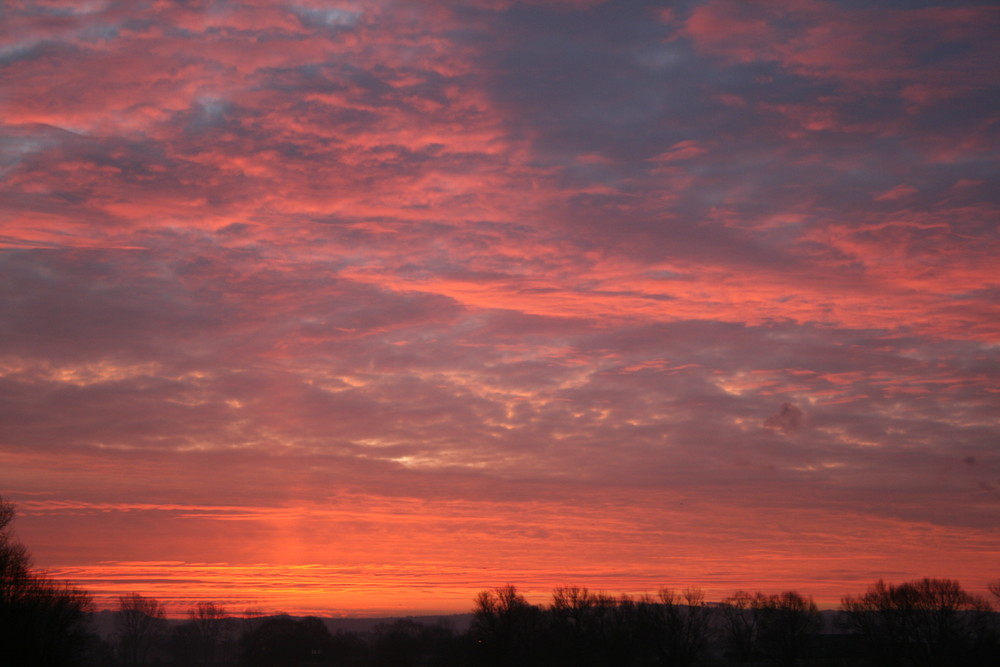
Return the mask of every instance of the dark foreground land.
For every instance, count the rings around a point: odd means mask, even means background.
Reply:
[[[841,611],[819,612],[810,600],[792,591],[777,595],[738,593],[720,602],[703,602],[700,592],[661,590],[656,597],[616,598],[579,588],[556,588],[550,605],[531,605],[511,586],[481,592],[471,615],[386,619],[327,619],[246,613],[234,617],[213,602],[196,605],[186,620],[167,620],[159,601],[136,594],[121,598],[118,611],[82,615],[69,651],[51,654],[8,652],[0,664],[12,667],[78,665],[82,667],[194,666],[241,667],[566,666],[764,667],[790,665],[834,667],[994,667],[1000,663],[1000,614],[949,580],[930,579],[894,586],[875,583],[863,597],[846,599]],[[17,648],[18,638],[7,635],[5,645]]]

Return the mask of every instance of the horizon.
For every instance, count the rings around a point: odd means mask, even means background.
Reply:
[[[292,612],[281,609],[239,604],[239,601],[212,600],[205,597],[186,599],[168,597],[164,599],[135,590],[129,591],[164,604],[167,619],[173,621],[185,621],[190,619],[190,612],[198,602],[214,602],[231,618],[285,616],[302,617],[313,616],[328,620],[361,621],[374,621],[384,619],[413,618],[446,618],[458,616],[473,616],[475,612],[475,598],[462,610],[435,611],[430,608],[424,608],[387,610],[383,609],[369,610],[355,609],[338,612],[329,608],[300,608]],[[729,596],[741,592],[771,594],[790,592],[801,594],[805,599],[815,602],[819,613],[839,613],[843,611],[842,599],[834,603],[818,601],[808,590],[779,590],[768,591],[751,588],[730,591],[717,596],[705,595],[703,603],[709,606],[723,604]],[[648,596],[655,600],[658,590],[619,592],[581,587],[593,594],[610,595],[615,601],[627,597],[636,601]],[[529,603],[542,608],[551,606],[554,589],[544,592],[536,590],[525,591],[518,588],[517,592]],[[92,614],[115,614],[118,610],[118,598],[104,598],[103,603],[96,599]],[[988,589],[972,590],[963,586],[963,590],[989,602],[992,594]],[[862,589],[847,593],[847,597],[859,598],[877,581],[873,581]],[[476,593],[495,590],[498,586],[480,588]],[[685,589],[660,587],[682,593]],[[705,593],[704,589],[694,586],[687,587]],[[885,581],[895,585],[908,582]],[[1000,612],[991,602],[994,614]],[[926,577],[930,579],[948,579],[945,577]]]
[[[207,0],[203,3],[17,0],[0,10],[0,496],[18,507],[15,530],[40,568],[93,592],[99,605],[136,591],[179,609],[194,602],[337,614],[464,613],[480,590],[512,583],[535,603],[563,584],[620,594],[700,587],[711,600],[740,590],[799,591],[829,609],[875,582],[946,576],[978,594],[1000,576],[1000,187],[1000,8],[979,2],[808,0],[780,2],[614,0]]]

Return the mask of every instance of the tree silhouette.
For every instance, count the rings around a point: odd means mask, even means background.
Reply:
[[[812,599],[804,597],[793,590],[769,596],[765,599],[759,624],[759,641],[762,651],[780,664],[792,666],[807,660],[810,652],[810,643],[814,635],[819,631],[820,619],[818,609]]]
[[[926,578],[897,585],[888,584],[881,580],[870,586],[865,594],[856,598],[849,596],[842,599],[845,626],[864,637],[870,651],[876,654],[882,663],[889,666],[926,667],[945,667],[951,665],[991,664],[989,654],[997,649],[990,633],[991,609],[986,599],[967,593],[955,580]]]
[[[15,515],[14,506],[0,498],[0,649],[2,653],[2,664],[9,667],[31,667],[42,665],[57,667],[81,664],[90,635],[86,626],[91,603],[89,595],[67,584],[52,580],[47,576],[34,570],[28,550],[14,539],[11,528]]]
[[[534,664],[541,659],[534,646],[539,636],[541,613],[539,608],[527,602],[511,584],[482,592],[477,596],[472,627],[473,636],[486,660],[495,664],[507,665],[518,664]]]
[[[196,656],[197,664],[208,665],[214,664],[222,657],[222,653],[229,643],[230,630],[229,615],[223,607],[213,602],[198,602],[188,613],[193,631],[192,639],[196,646]]]
[[[711,611],[705,604],[703,591],[691,588],[680,592],[665,588],[659,591],[656,598],[646,596],[641,599],[638,606],[638,618],[642,644],[645,648],[646,658],[654,664],[682,667],[692,664],[703,656],[711,635],[712,628]]]
[[[622,594],[619,598],[611,600],[609,612],[604,617],[606,628],[604,653],[607,658],[603,664],[630,665],[636,662],[639,649],[639,636],[637,627],[638,609],[637,602],[630,596]]]
[[[242,655],[241,664],[247,667],[283,667],[287,665],[329,665],[332,661],[332,636],[321,620],[315,617],[297,619],[287,616],[277,616],[264,619],[250,633],[243,636],[241,643]]]
[[[380,623],[372,630],[369,643],[370,657],[364,664],[370,667],[397,667],[401,665],[468,665],[468,656],[463,654],[464,644],[460,642],[450,628],[440,624],[426,624],[410,619],[399,619],[390,623]],[[351,647],[344,637],[335,637],[345,654]]]
[[[767,602],[767,597],[761,592],[751,593],[741,590],[724,599],[720,606],[722,631],[727,654],[738,662],[743,663],[750,661],[759,653],[759,633],[763,611]]]
[[[145,664],[150,655],[152,648],[162,639],[166,629],[166,617],[165,608],[158,600],[135,593],[119,597],[116,618],[116,636],[121,660],[126,665],[133,667]]]
[[[552,619],[553,649],[557,651],[566,663],[581,666],[614,664],[621,661],[621,656],[617,655],[613,640],[616,620],[615,614],[616,600],[611,596],[601,593],[592,593],[587,588],[573,587],[561,587],[554,590],[550,614]]]
[[[168,641],[169,650],[175,665],[198,665],[201,660],[201,655],[197,630],[192,622],[188,622],[173,627],[170,631]]]

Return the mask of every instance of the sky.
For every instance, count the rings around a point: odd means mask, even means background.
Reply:
[[[41,567],[92,592],[100,609],[131,590],[158,597],[177,615],[195,601],[298,613],[377,615],[468,611],[478,590],[510,583],[538,603],[563,584],[630,594],[694,586],[716,601],[737,590],[802,591],[827,608],[876,581],[950,576],[977,594],[1000,575],[1000,140],[1000,7],[977,1],[737,0],[426,0],[4,1],[0,18],[0,495],[17,506],[16,532]]]

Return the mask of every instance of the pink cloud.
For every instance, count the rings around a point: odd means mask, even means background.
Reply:
[[[698,157],[705,153],[706,149],[698,144],[698,142],[689,140],[680,142],[671,147],[669,150],[650,159],[657,162],[670,162]]]
[[[912,186],[905,184],[900,184],[874,197],[876,201],[893,201],[905,198],[920,191]]]
[[[927,75],[931,74],[937,85],[948,85],[940,70],[917,67],[918,50],[901,48],[901,42],[918,33],[929,40],[918,51],[929,50],[935,45],[955,40],[980,38],[998,19],[997,9],[985,7],[934,7],[923,9],[843,9],[832,3],[808,0],[773,5],[714,0],[695,7],[683,29],[705,51],[744,62],[775,60],[800,73],[824,75],[872,84],[900,77],[914,78],[919,71],[923,93],[917,95],[913,87],[909,96],[915,101],[922,96],[931,95]],[[970,58],[971,67],[958,77],[963,83],[951,86],[982,85],[985,71]]]

